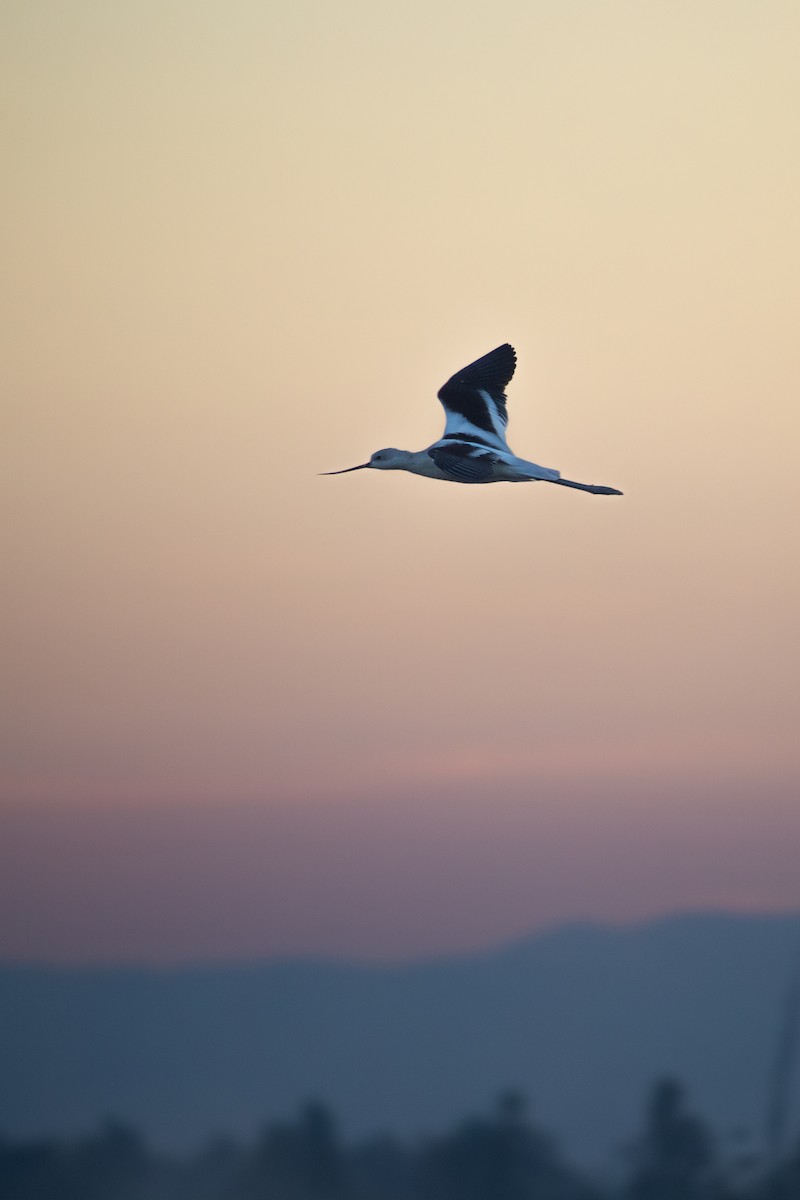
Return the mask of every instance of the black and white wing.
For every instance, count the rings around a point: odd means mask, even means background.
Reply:
[[[487,446],[480,446],[469,442],[445,439],[428,448],[427,454],[443,475],[456,482],[467,483],[489,483],[494,477],[497,464],[499,460],[495,451]]]
[[[449,438],[482,443],[500,450],[508,450],[505,431],[508,419],[506,405],[505,388],[513,376],[516,364],[516,356],[513,347],[507,343],[498,347],[453,375],[437,393],[446,413],[445,439]]]

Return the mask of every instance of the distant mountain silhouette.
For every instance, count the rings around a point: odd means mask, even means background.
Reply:
[[[681,1079],[722,1136],[742,1127],[760,1137],[786,984],[800,954],[800,916],[749,916],[716,914],[673,917],[627,928],[570,925],[488,953],[406,966],[375,967],[327,962],[281,962],[168,969],[0,967],[0,1135],[21,1136],[80,1133],[110,1114],[142,1127],[157,1144],[186,1148],[213,1132],[251,1133],[262,1121],[276,1119],[311,1096],[332,1104],[349,1138],[385,1128],[406,1136],[437,1128],[485,1105],[505,1087],[519,1088],[531,1098],[537,1123],[557,1134],[570,1155],[585,1162],[602,1162],[632,1134],[646,1090],[655,1077],[667,1073]],[[800,1104],[794,1103],[792,1130],[800,1126]]]

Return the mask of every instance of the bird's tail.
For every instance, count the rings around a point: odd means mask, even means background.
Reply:
[[[551,481],[564,486],[579,489],[593,494],[608,495],[622,495],[622,492],[614,488],[598,485],[590,485],[561,478]]]

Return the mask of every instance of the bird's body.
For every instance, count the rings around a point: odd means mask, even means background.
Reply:
[[[545,481],[597,494],[622,494],[614,488],[580,483],[563,479],[558,472],[513,455],[507,443],[505,432],[507,421],[505,389],[515,370],[516,356],[512,345],[504,344],[461,370],[448,380],[437,394],[447,414],[444,436],[425,450],[413,452],[390,448],[376,452],[368,463],[327,474],[343,473],[368,467],[387,470],[404,470],[430,478],[463,483],[520,482]]]
[[[395,450],[386,450],[379,452],[383,456],[378,462],[369,464],[384,469],[400,469],[430,478],[464,483],[519,482],[545,479],[556,482],[559,474],[517,457],[510,452],[489,449],[484,445],[465,439],[447,442],[442,439],[425,450],[414,452]]]

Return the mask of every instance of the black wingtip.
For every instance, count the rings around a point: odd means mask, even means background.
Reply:
[[[458,374],[462,375],[467,372],[476,376],[493,377],[503,380],[503,387],[507,385],[514,373],[517,361],[516,351],[512,345],[506,342],[486,354],[471,364]]]
[[[446,402],[449,389],[453,387],[468,387],[487,390],[495,397],[503,396],[505,388],[513,376],[516,366],[516,353],[511,343],[504,343],[455,373],[439,392],[439,398]]]

